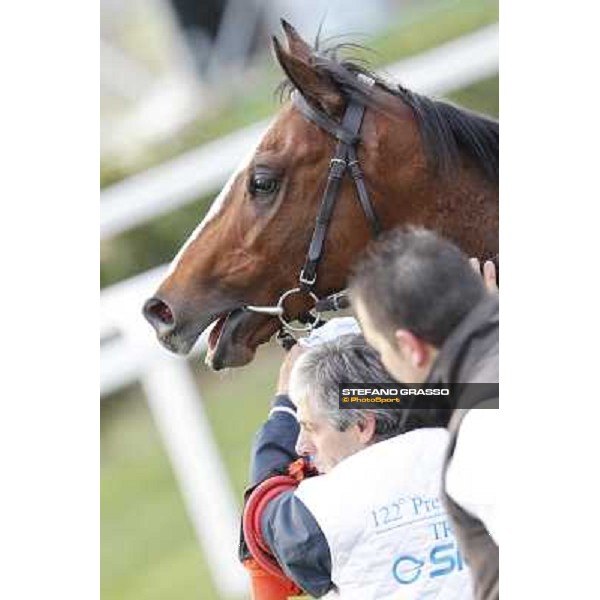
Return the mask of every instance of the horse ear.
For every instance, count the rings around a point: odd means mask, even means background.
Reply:
[[[344,104],[343,98],[335,84],[326,74],[321,72],[308,60],[304,60],[293,54],[284,50],[277,38],[273,37],[273,46],[276,58],[289,79],[302,95],[311,103],[332,116],[338,116],[342,111]]]
[[[285,33],[289,51],[289,53],[293,55],[307,63],[309,63],[313,54],[313,50],[307,42],[300,36],[295,28],[288,22],[282,18],[280,22]]]

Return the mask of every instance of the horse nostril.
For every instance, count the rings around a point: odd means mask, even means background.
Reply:
[[[143,308],[143,313],[148,321],[156,328],[174,325],[175,320],[171,308],[164,302],[157,298],[150,298],[145,304]]]

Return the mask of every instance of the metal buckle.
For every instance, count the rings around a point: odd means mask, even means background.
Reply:
[[[358,160],[356,160],[349,163],[348,164],[348,170],[349,170],[352,177],[355,181],[359,179],[363,179],[364,176],[359,163]]]
[[[330,176],[336,178],[341,178],[344,174],[346,170],[347,166],[347,161],[344,159],[335,158],[335,157],[330,160],[330,166],[329,168],[330,172]]]
[[[375,80],[364,73],[359,73],[356,77],[359,81],[363,83],[367,86],[372,88],[375,84]]]
[[[309,286],[313,286],[316,281],[317,277],[316,271],[314,274],[311,280],[306,279],[304,273],[304,269],[302,269],[299,276],[299,281],[301,284]],[[309,293],[313,293],[311,292],[306,292]],[[298,289],[300,288],[296,288],[294,289]]]

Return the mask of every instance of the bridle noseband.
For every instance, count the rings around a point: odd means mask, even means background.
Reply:
[[[323,322],[320,317],[321,312],[346,308],[349,304],[344,290],[320,300],[313,291],[317,278],[317,269],[322,255],[327,233],[342,180],[346,172],[350,174],[354,182],[360,204],[376,238],[381,233],[381,227],[366,188],[355,148],[360,140],[360,131],[365,111],[365,105],[352,99],[348,104],[341,122],[336,121],[324,112],[309,104],[297,91],[293,96],[293,104],[306,118],[337,139],[337,143],[334,155],[330,161],[326,186],[316,220],[305,263],[300,272],[298,286],[283,293],[275,306],[245,306],[246,310],[278,317],[287,331],[308,332]],[[315,304],[312,310],[298,319],[302,322],[303,326],[294,326],[285,317],[284,303],[287,298],[297,293],[304,293],[310,295]],[[368,85],[373,85],[373,80],[367,80]]]

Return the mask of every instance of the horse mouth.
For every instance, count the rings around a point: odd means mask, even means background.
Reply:
[[[205,364],[216,371],[226,368],[242,366],[251,362],[254,357],[258,345],[267,341],[279,327],[278,321],[272,318],[254,314],[242,308],[238,308],[230,312],[220,315],[213,324],[207,340],[207,351],[205,357]]]

